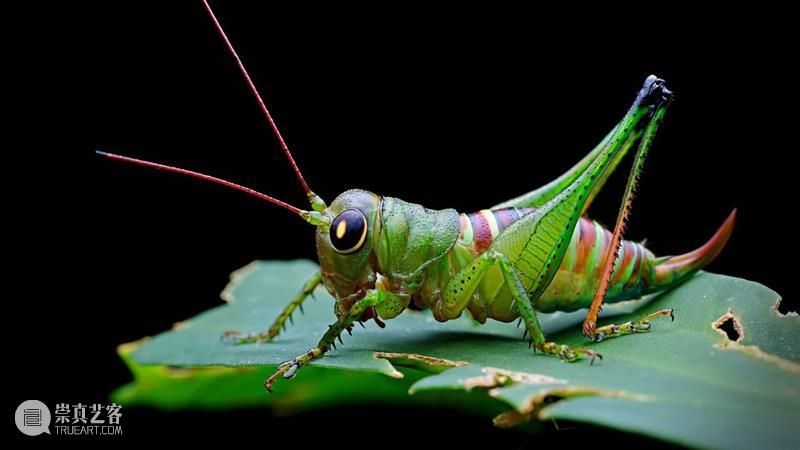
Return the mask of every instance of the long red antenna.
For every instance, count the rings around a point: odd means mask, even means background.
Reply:
[[[244,186],[239,185],[225,180],[208,175],[188,170],[161,164],[137,159],[101,151],[97,150],[96,153],[101,156],[116,160],[127,162],[143,166],[190,176],[196,178],[208,181],[241,191],[284,208],[304,218],[307,212],[286,203],[282,201]]]
[[[239,68],[245,79],[250,89],[256,98],[266,118],[278,140],[295,173],[303,188],[311,199],[313,194],[294,160],[290,151],[265,104],[250,77],[246,69],[211,8],[207,0],[202,0],[216,28],[223,39],[228,49],[235,58]]]

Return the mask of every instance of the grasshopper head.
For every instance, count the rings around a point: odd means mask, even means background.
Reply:
[[[353,189],[341,194],[321,213],[328,218],[317,226],[316,243],[321,272],[327,289],[339,299],[350,296],[360,289],[374,282],[374,274],[369,266],[370,258],[373,252],[373,236],[379,235],[379,213],[381,197],[368,191]]]

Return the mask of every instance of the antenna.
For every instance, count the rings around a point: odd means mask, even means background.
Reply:
[[[96,154],[110,159],[122,161],[148,167],[180,174],[208,181],[241,191],[284,208],[304,218],[308,216],[308,212],[295,207],[275,198],[246,187],[212,176],[188,170],[161,164],[96,150]]]
[[[237,64],[249,87],[259,104],[268,122],[277,138],[297,177],[310,200],[314,203],[314,199],[318,197],[310,190],[291,153],[271,115],[241,60],[216,17],[207,0],[202,0],[205,7],[217,30],[223,39],[228,49],[236,60]]]
[[[111,159],[189,176],[211,182],[244,192],[288,210],[300,216],[312,225],[329,227],[332,219],[325,213],[326,205],[322,199],[310,190],[292,156],[270,113],[250,77],[245,67],[206,0],[202,1],[214,24],[229,50],[236,60],[240,70],[261,108],[277,138],[296,175],[307,195],[312,207],[312,211],[305,211],[275,198],[246,187],[213,176],[175,167],[96,150],[98,155]]]

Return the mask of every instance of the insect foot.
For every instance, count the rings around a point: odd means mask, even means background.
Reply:
[[[264,382],[264,387],[269,392],[273,394],[272,385],[279,377],[283,377],[285,379],[290,379],[294,377],[298,370],[314,359],[320,357],[325,352],[317,346],[302,355],[296,357],[291,360],[281,363],[277,368],[276,372]]]
[[[290,379],[294,377],[301,365],[297,358],[281,363],[274,374],[267,379],[264,383],[264,387],[268,392],[273,393],[272,384],[281,376],[286,379]]]
[[[674,322],[674,309],[663,309],[647,315],[635,321],[630,321],[620,325],[612,324],[606,325],[590,331],[588,334],[586,331],[586,327],[584,327],[584,333],[588,338],[598,342],[606,338],[621,336],[628,334],[649,332],[651,325],[650,320],[655,318],[669,316]]]
[[[579,347],[571,347],[567,345],[554,343],[555,342],[548,342],[536,346],[538,350],[542,351],[543,353],[555,356],[567,362],[572,362],[577,360],[581,354],[588,356],[590,359],[590,364],[593,364],[596,358],[602,360],[602,355],[590,349]]]

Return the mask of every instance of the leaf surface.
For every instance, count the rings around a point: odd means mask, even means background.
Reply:
[[[587,342],[576,325],[583,320],[584,312],[539,314],[549,341],[591,347],[605,356],[591,367],[586,360],[567,364],[555,358],[533,354],[515,326],[492,321],[480,326],[465,315],[457,320],[438,324],[428,312],[408,311],[388,322],[383,330],[370,321],[365,329],[356,327],[352,336],[343,335],[344,345],[300,371],[294,380],[275,383],[276,396],[265,394],[261,382],[278,364],[312,348],[333,320],[333,299],[322,289],[305,302],[305,316],[296,314],[295,323],[271,343],[234,345],[219,341],[224,330],[263,331],[318,267],[313,262],[301,260],[256,262],[236,272],[222,297],[232,301],[183,322],[180,326],[133,346],[121,347],[121,355],[134,373],[135,381],[114,393],[115,400],[172,408],[202,407],[215,408],[266,405],[287,412],[330,405],[383,402],[393,404],[430,405],[443,395],[456,403],[461,396],[476,413],[494,416],[498,426],[510,426],[532,419],[568,419],[634,432],[685,445],[715,448],[797,447],[796,429],[800,423],[800,321],[797,316],[782,316],[774,309],[781,298],[772,290],[751,281],[702,272],[668,293],[605,307],[600,323],[622,323],[658,309],[675,308],[676,321],[654,320],[650,333],[613,338],[599,343]],[[719,326],[727,321],[740,340],[733,342]]]

